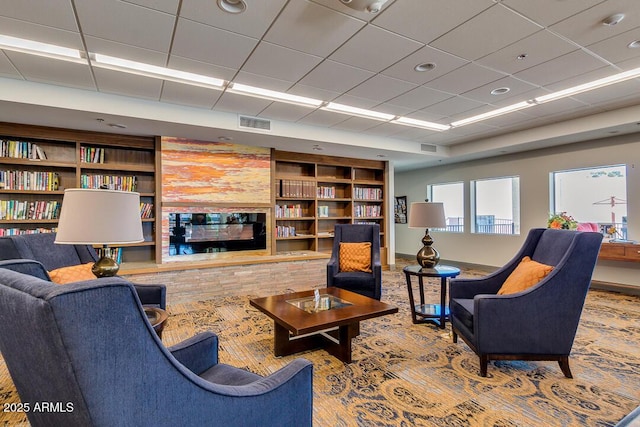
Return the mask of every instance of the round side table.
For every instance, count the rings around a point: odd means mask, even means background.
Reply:
[[[443,329],[445,328],[445,324],[449,317],[449,310],[446,303],[447,285],[447,278],[454,278],[460,274],[460,269],[456,267],[444,265],[437,265],[432,268],[423,268],[418,265],[413,265],[402,268],[406,278],[412,316],[412,321],[414,324],[423,323],[432,323]],[[440,304],[425,304],[424,295],[424,277],[439,277],[441,280],[441,295]],[[412,275],[418,277],[420,304],[415,304],[411,279]]]

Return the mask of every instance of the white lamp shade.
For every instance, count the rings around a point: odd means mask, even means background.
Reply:
[[[446,221],[443,203],[437,202],[412,202],[409,209],[409,228],[442,228],[446,227]]]
[[[144,242],[140,212],[140,193],[100,189],[66,189],[64,195],[55,243],[64,244],[123,244]]]

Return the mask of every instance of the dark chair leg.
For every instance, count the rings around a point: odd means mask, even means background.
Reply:
[[[480,370],[480,376],[482,377],[486,377],[487,375],[487,366],[489,361],[489,357],[486,355],[481,355],[479,356]]]
[[[452,331],[452,335],[453,343],[457,343],[458,341],[458,337],[457,333],[453,330]]]
[[[568,356],[564,356],[566,357],[561,357],[559,361],[558,362],[561,370],[567,379],[568,378],[573,378],[569,365],[569,360]]]

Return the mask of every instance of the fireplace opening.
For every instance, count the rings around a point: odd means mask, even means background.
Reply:
[[[266,250],[266,214],[253,212],[199,212],[197,213],[169,213],[169,257],[197,254],[236,251]]]

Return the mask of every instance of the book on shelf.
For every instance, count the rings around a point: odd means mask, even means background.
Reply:
[[[122,262],[122,247],[109,247],[105,248],[97,248],[95,249],[98,256],[100,258],[104,256],[111,258],[119,264],[123,263]]]
[[[140,210],[141,218],[144,219],[149,219],[154,217],[154,213],[153,210],[154,205],[151,203],[147,203],[141,202],[140,205]]]
[[[276,237],[281,238],[292,237],[296,236],[296,228],[293,226],[283,226],[279,225],[277,226],[276,227]]]
[[[30,201],[8,200],[0,200],[0,220],[43,220],[58,219],[61,206],[61,202],[53,200],[54,201]]]
[[[380,205],[374,205],[358,204],[354,206],[354,217],[377,217],[381,216],[382,209]]]
[[[51,191],[57,191],[59,187],[59,175],[54,172],[46,172],[19,170],[0,170],[0,188],[7,190]]]
[[[80,151],[80,157],[82,162],[87,163],[98,163],[102,164],[105,160],[105,149],[100,147],[81,146]]]
[[[302,180],[279,179],[277,185],[277,193],[279,197],[288,197],[311,198],[315,198],[315,182]]]
[[[331,199],[336,198],[336,187],[334,186],[318,186],[317,189],[317,197],[320,198],[329,198]]]
[[[57,227],[48,228],[41,227],[37,228],[30,229],[16,228],[0,228],[0,237],[16,235],[30,234],[45,233],[51,233],[57,231]]]
[[[304,212],[300,204],[285,205],[281,205],[277,204],[275,208],[275,212],[276,218],[300,218],[304,216]]]
[[[320,205],[319,207],[318,205],[318,217],[329,217],[329,206],[324,205]]]
[[[383,198],[382,189],[373,187],[354,187],[354,193],[355,199],[366,200],[382,200]]]
[[[136,191],[137,183],[137,177],[132,175],[114,175],[92,174],[81,174],[80,188],[103,188],[122,191]]]
[[[0,156],[2,157],[17,158],[35,160],[46,160],[47,157],[44,151],[38,144],[28,141],[20,141],[16,140],[0,139]]]

